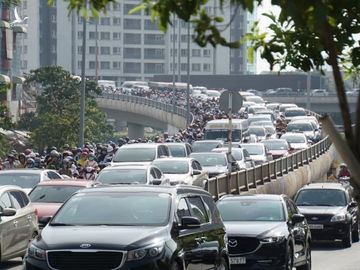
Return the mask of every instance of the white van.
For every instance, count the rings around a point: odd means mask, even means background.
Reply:
[[[216,120],[212,120],[207,123],[204,129],[204,140],[220,140],[227,141],[228,137],[229,123],[229,119],[220,119]],[[249,124],[247,119],[232,119],[232,141],[237,142],[249,139],[249,134],[248,132]]]

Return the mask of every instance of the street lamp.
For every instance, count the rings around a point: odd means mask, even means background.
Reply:
[[[82,49],[82,53],[81,74],[81,87],[80,108],[80,117],[79,138],[79,147],[83,147],[84,143],[85,117],[85,90],[86,86],[85,71],[86,51],[86,26],[87,22],[85,17],[83,17],[83,30]]]
[[[187,35],[187,126],[189,126],[190,122],[190,21],[188,22]]]

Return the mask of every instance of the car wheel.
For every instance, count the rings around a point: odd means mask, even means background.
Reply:
[[[284,269],[287,270],[292,270],[293,266],[293,253],[292,248],[289,244],[286,256],[286,264]]]
[[[181,267],[178,262],[174,262],[171,264],[171,268],[169,269],[174,270],[181,270]]]
[[[355,242],[359,242],[359,226],[358,221],[357,221],[354,226],[354,229],[352,233],[352,241]]]
[[[217,270],[228,270],[229,268],[227,263],[225,259],[222,257],[220,263],[220,264],[217,268]]]
[[[350,248],[352,245],[352,229],[350,224],[348,230],[348,231],[346,236],[343,238],[342,242],[344,247],[346,248]]]
[[[308,247],[306,253],[306,257],[305,264],[300,266],[295,269],[299,270],[311,270],[312,261],[311,256],[311,250],[310,245],[308,242]]]

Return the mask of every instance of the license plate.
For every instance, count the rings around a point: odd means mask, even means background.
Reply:
[[[309,224],[309,227],[310,229],[319,230],[323,229],[325,227],[321,224]]]
[[[230,257],[230,264],[246,264],[246,257]]]

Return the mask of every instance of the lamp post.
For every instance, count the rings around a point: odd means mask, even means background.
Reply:
[[[188,22],[187,35],[187,126],[189,126],[190,122],[190,21]]]
[[[176,98],[175,96],[176,92],[175,81],[175,60],[175,37],[176,31],[175,18],[175,14],[173,14],[173,43],[173,47],[172,52],[173,50],[172,57],[172,63],[173,69],[172,67],[173,75],[172,73],[173,77],[173,96],[172,98],[173,110],[175,113],[175,102]]]
[[[81,74],[81,87],[80,108],[80,117],[79,138],[79,147],[81,147],[84,145],[85,115],[85,94],[86,82],[85,75],[86,47],[86,18],[83,17],[83,30],[82,49],[82,53]]]

